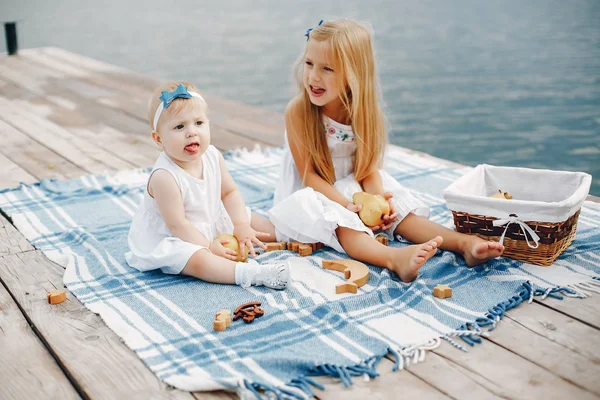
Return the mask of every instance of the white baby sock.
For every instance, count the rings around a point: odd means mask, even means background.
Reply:
[[[248,287],[252,285],[259,286],[263,285],[273,289],[283,289],[289,284],[291,277],[289,262],[285,261],[278,263],[259,265],[255,260],[249,259],[246,263],[240,262],[236,263],[235,274],[235,283],[243,287]]]

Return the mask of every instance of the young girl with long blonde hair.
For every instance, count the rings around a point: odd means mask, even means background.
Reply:
[[[275,192],[274,206],[268,214],[275,227],[278,240],[319,241],[358,260],[389,269],[397,273],[402,281],[409,282],[417,277],[419,268],[440,248],[461,254],[469,266],[480,264],[501,254],[504,249],[502,245],[448,229],[427,219],[430,211],[390,175],[381,169],[386,145],[385,120],[380,104],[380,96],[370,30],[363,24],[352,20],[331,20],[306,31],[307,42],[302,56],[294,68],[301,93],[290,101],[286,110],[286,143],[281,172]],[[380,226],[366,226],[356,213],[361,209],[351,201],[353,193],[361,191],[383,195],[389,202],[391,213]],[[417,245],[400,248],[384,246],[375,239],[374,232],[384,232],[392,241],[397,234]]]

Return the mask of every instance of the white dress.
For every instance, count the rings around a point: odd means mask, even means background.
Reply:
[[[202,156],[203,166],[203,180],[193,177],[171,160],[165,153],[161,152],[154,166],[151,173],[159,169],[168,171],[174,178],[180,190],[183,201],[186,217],[204,237],[211,241],[219,234],[224,233],[233,234],[233,224],[221,200],[221,175],[219,163],[219,152],[212,144]],[[141,271],[160,269],[165,273],[174,274],[179,274],[185,266],[191,256],[197,251],[206,247],[184,241],[173,235],[167,226],[159,212],[154,198],[150,196],[146,189],[141,203],[133,219],[128,236],[129,251],[124,255],[129,265]]]
[[[274,196],[274,206],[269,212],[269,218],[275,227],[278,241],[293,240],[306,243],[319,241],[339,251],[344,252],[334,231],[340,226],[347,227],[374,236],[372,230],[363,224],[358,215],[310,188],[304,187],[290,151],[286,134],[285,146],[280,173]],[[324,121],[328,146],[333,162],[336,179],[334,187],[351,201],[353,193],[362,191],[361,185],[354,179],[353,171],[356,149],[356,144],[352,127],[337,122],[325,116]],[[390,239],[394,239],[393,233],[398,224],[411,212],[421,216],[429,217],[429,209],[419,201],[387,172],[380,170],[384,191],[392,193],[394,206],[399,218],[391,228],[384,232]]]

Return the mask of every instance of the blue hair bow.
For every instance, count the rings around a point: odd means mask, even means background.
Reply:
[[[179,98],[191,98],[192,96],[188,91],[187,87],[180,83],[175,90],[171,92],[167,91],[163,91],[159,99],[163,101],[163,106],[165,109],[171,104],[174,99]]]
[[[319,26],[323,23],[323,20],[320,20],[320,21],[316,27],[314,28],[309,28],[307,29],[305,35],[303,35],[307,37],[307,41],[308,41],[310,32],[314,29]]]

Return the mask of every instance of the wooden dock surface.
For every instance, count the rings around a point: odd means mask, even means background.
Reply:
[[[0,189],[14,187],[20,182],[32,183],[45,178],[67,179],[83,175],[151,166],[159,152],[150,137],[145,102],[158,80],[55,48],[21,50],[18,56],[0,56]],[[40,251],[34,249],[4,216],[0,215],[0,395],[0,399],[71,398],[98,399],[214,399],[237,398],[236,394],[222,391],[210,393],[189,393],[165,386],[142,362],[102,321],[69,293],[67,302],[51,307],[46,300],[46,291],[62,287],[63,268],[47,259]],[[508,313],[489,338],[468,352],[463,352],[445,343],[427,354],[427,361],[400,372],[392,372],[393,361],[384,358],[378,367],[381,376],[368,382],[356,378],[352,387],[345,389],[339,380],[323,377],[316,379],[327,387],[326,391],[315,390],[319,399],[398,399],[402,398],[463,399],[515,398],[522,399],[600,399],[600,294],[586,299],[544,300],[522,305]],[[203,93],[209,102],[213,143],[221,150],[260,145],[282,145],[283,119],[282,115]]]

